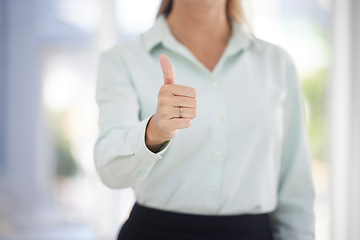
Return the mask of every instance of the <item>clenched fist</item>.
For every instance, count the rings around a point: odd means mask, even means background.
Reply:
[[[192,121],[197,115],[197,99],[196,101],[197,92],[195,89],[190,87],[176,84],[174,68],[169,58],[166,55],[162,54],[159,56],[164,78],[164,85],[162,85],[158,93],[158,101],[156,113],[151,117],[146,129],[145,140],[147,146],[151,151],[156,152],[164,142],[175,137],[179,129],[190,127]],[[182,115],[180,118],[180,105],[182,108]]]

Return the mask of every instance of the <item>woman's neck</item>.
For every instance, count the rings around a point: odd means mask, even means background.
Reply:
[[[226,1],[220,0],[209,1],[209,3],[191,1],[182,0],[180,1],[174,0],[171,12],[167,18],[167,22],[173,34],[178,40],[186,45],[190,45],[196,47],[201,47],[204,43],[226,44],[231,34],[231,26],[226,14]]]

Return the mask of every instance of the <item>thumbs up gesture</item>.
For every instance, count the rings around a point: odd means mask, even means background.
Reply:
[[[175,137],[179,129],[190,127],[192,121],[197,115],[197,100],[195,99],[197,95],[197,91],[193,88],[186,86],[176,84],[174,68],[169,58],[162,53],[159,57],[164,79],[164,85],[162,85],[158,93],[158,101],[156,113],[151,117],[146,130],[145,140],[146,144],[151,151],[157,152],[162,143]]]

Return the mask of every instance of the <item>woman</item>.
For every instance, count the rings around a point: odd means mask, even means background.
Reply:
[[[100,132],[94,148],[96,170],[104,184],[115,189],[130,187],[134,189],[136,201],[127,220],[121,229],[118,240],[151,239],[195,239],[298,240],[314,240],[314,191],[311,174],[311,157],[306,132],[302,99],[299,82],[292,58],[282,48],[255,37],[246,30],[240,2],[235,0],[163,0],[155,25],[132,42],[117,45],[101,54],[97,83],[96,98],[99,108],[99,120]]]

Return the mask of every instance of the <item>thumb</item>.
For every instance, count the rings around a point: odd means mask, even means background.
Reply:
[[[175,77],[175,73],[174,68],[170,60],[167,55],[162,54],[159,56],[161,67],[163,72],[164,80],[164,84],[176,84]]]

